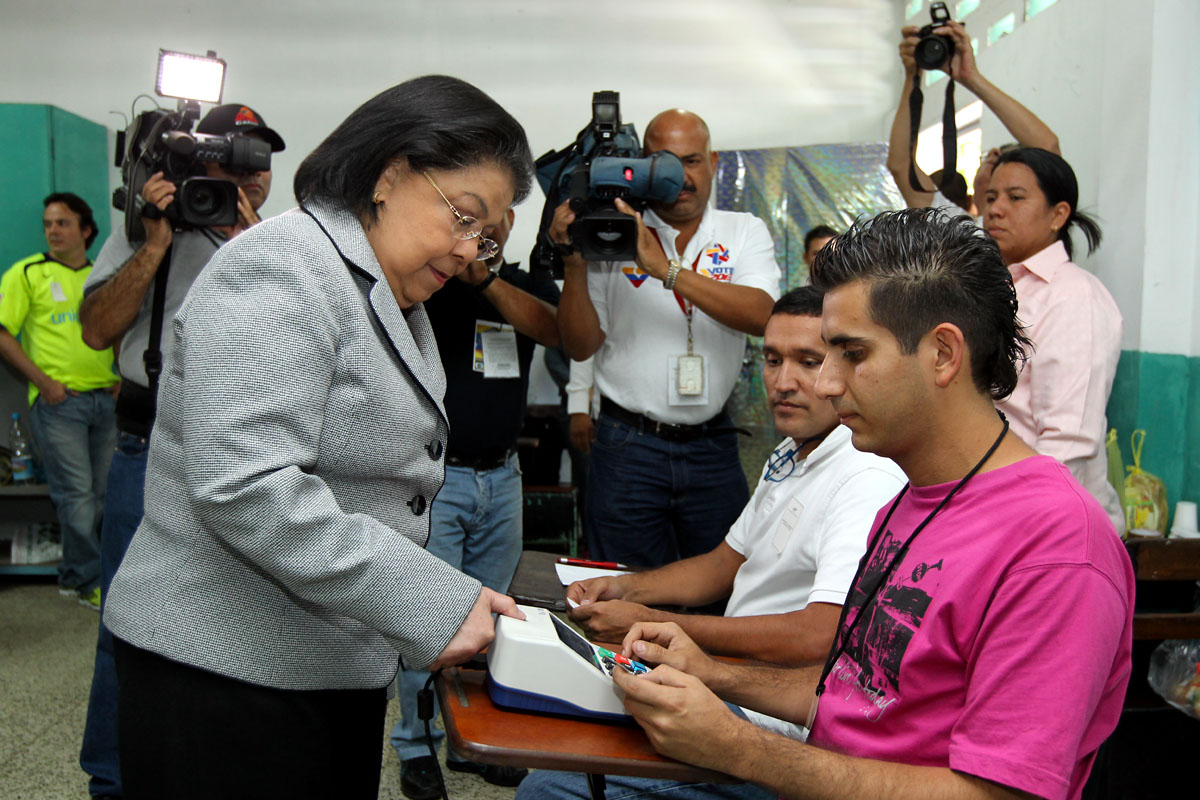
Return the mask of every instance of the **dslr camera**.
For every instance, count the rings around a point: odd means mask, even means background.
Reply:
[[[944,2],[935,2],[930,7],[931,23],[924,26],[918,32],[919,40],[914,49],[914,59],[919,68],[927,70],[937,69],[947,62],[953,55],[955,50],[953,41],[949,35],[934,33],[937,29],[945,26],[950,20],[950,15]]]
[[[538,181],[546,196],[538,238],[531,259],[534,268],[549,269],[558,277],[562,274],[562,249],[549,240],[548,231],[555,210],[566,198],[577,217],[569,229],[573,244],[587,261],[634,261],[637,251],[637,223],[634,218],[617,210],[614,202],[618,197],[640,212],[651,202],[671,203],[676,199],[684,183],[683,164],[672,152],[660,151],[643,157],[634,125],[621,123],[618,91],[598,91],[593,94],[591,123],[580,131],[574,143],[561,151],[551,151],[536,161]]]
[[[214,163],[231,173],[270,170],[271,144],[258,138],[234,134],[214,135],[193,132],[193,126],[200,116],[200,101],[219,103],[225,63],[210,52],[204,58],[160,50],[158,94],[178,98],[178,108],[174,111],[157,108],[137,114],[128,128],[117,134],[115,164],[121,170],[122,184],[113,194],[113,206],[125,213],[125,232],[129,243],[144,242],[146,235],[142,218],[167,218],[177,230],[234,224],[237,219],[238,187],[233,181],[206,177],[206,163]],[[209,91],[196,98],[175,94],[164,78],[169,80],[172,70],[197,66],[211,76],[213,64],[219,65],[219,79],[215,92]],[[164,211],[144,201],[140,193],[150,176],[161,171],[165,179],[178,187],[173,201]]]

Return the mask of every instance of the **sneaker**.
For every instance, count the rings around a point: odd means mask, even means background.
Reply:
[[[77,590],[73,588],[69,588],[65,586],[59,585],[58,587],[58,591],[61,596],[67,597],[74,598],[78,596]]]
[[[84,607],[98,612],[101,608],[101,590],[98,586],[89,592],[77,594],[79,604]]]
[[[528,774],[528,769],[514,767],[480,763],[468,760],[455,760],[447,759],[447,767],[453,771],[479,775],[488,783],[503,787],[517,787]]]
[[[441,797],[441,784],[435,760],[430,755],[401,761],[401,791],[410,800],[436,800]]]

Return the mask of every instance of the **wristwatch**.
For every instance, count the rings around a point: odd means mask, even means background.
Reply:
[[[489,271],[489,273],[484,280],[474,286],[475,290],[481,293],[487,289],[498,276],[498,271]]]

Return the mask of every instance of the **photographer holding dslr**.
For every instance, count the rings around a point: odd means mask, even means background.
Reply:
[[[85,297],[80,309],[84,341],[96,350],[119,345],[118,367],[124,383],[116,405],[117,443],[110,467],[101,536],[101,587],[103,600],[143,515],[145,474],[156,405],[156,376],[149,375],[145,361],[151,352],[160,352],[163,373],[173,351],[172,321],[197,276],[220,246],[259,221],[258,212],[271,189],[271,170],[234,171],[210,161],[202,164],[208,178],[231,181],[237,188],[237,216],[235,224],[203,227],[177,225],[169,209],[177,200],[178,186],[157,171],[149,175],[139,192],[146,205],[166,214],[141,213],[146,240],[135,248],[128,234],[130,221],[106,240],[84,289]],[[110,631],[101,623],[80,764],[91,777],[89,789],[93,797],[122,796],[117,737],[117,686]],[[284,141],[251,107],[228,103],[211,109],[196,128],[196,133],[226,137],[232,146],[240,136],[261,139],[274,153],[284,150]]]
[[[915,139],[912,135],[913,123],[910,104],[915,80],[919,80],[919,69],[938,69],[969,90],[990,109],[1021,146],[1039,148],[1059,154],[1059,141],[1053,131],[1026,107],[991,83],[979,72],[969,36],[961,23],[950,20],[943,3],[931,10],[933,22],[924,28],[909,26],[902,28],[899,55],[905,71],[905,78],[890,136],[887,165],[908,207],[949,206],[953,203],[945,194],[938,198],[938,184],[915,164]],[[988,153],[975,178],[974,200],[982,217],[989,176],[999,151],[994,149]],[[910,167],[920,185],[919,189],[912,185]]]
[[[558,317],[564,348],[571,359],[582,360],[594,354],[595,384],[602,396],[592,449],[586,513],[589,552],[593,557],[651,567],[707,552],[719,544],[749,498],[738,456],[737,433],[724,407],[741,372],[747,333],[761,336],[779,292],[780,273],[766,224],[752,215],[712,209],[708,204],[718,157],[712,149],[708,127],[699,116],[679,109],[659,113],[645,129],[644,154],[667,150],[683,162],[683,188],[673,202],[652,201],[642,215],[623,200],[615,200],[616,209],[637,218],[636,261],[586,261],[578,251],[565,256],[563,292]],[[550,239],[568,249],[576,215],[565,202],[555,210]]]

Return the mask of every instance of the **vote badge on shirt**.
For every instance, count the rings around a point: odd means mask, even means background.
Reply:
[[[515,330],[512,325],[477,319],[475,326],[475,344],[473,360],[473,371],[483,373],[484,379],[501,378],[520,378],[518,350]]]

